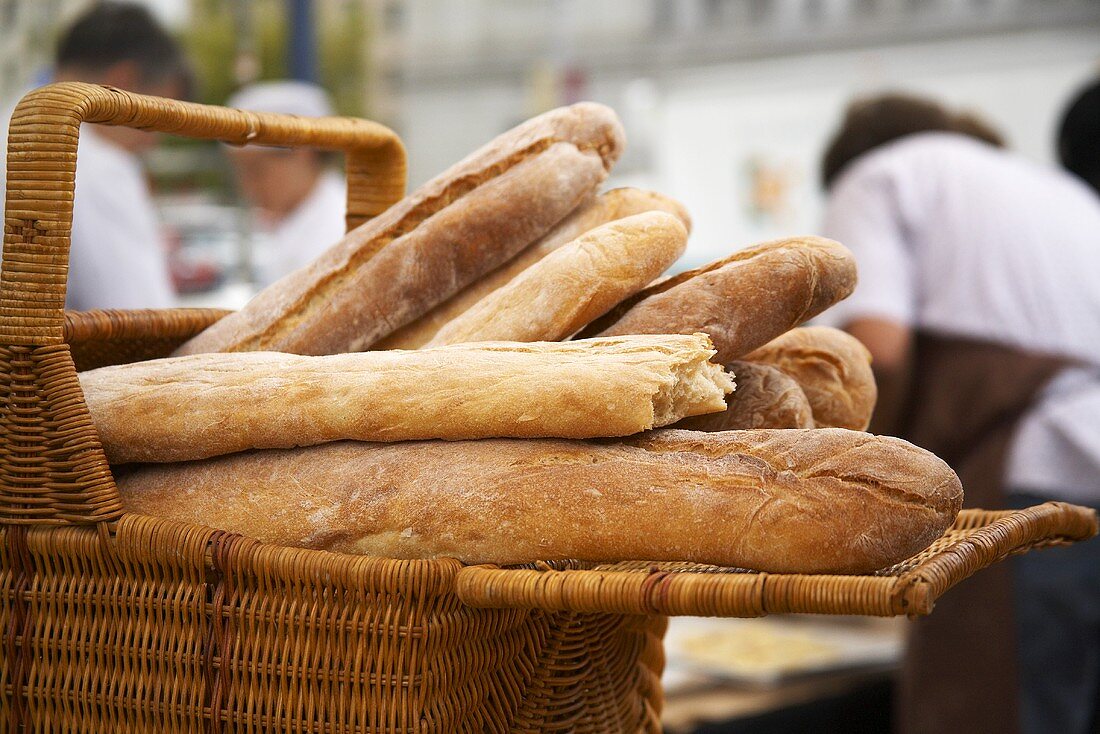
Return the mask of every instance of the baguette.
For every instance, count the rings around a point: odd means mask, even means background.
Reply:
[[[374,345],[374,349],[416,349],[429,342],[444,325],[461,315],[482,299],[508,283],[521,273],[551,253],[592,229],[612,221],[648,211],[663,211],[676,216],[690,232],[690,217],[679,202],[654,192],[626,187],[607,191],[582,205],[540,240],[498,269],[471,284],[451,298],[433,309],[427,314],[400,329]]]
[[[537,240],[593,193],[621,152],[624,139],[619,121],[608,107],[584,102],[538,116],[492,141],[371,221],[353,230],[313,263],[281,279],[258,294],[243,309],[218,321],[176,350],[178,355],[223,351],[278,351],[318,355],[362,350],[431,309]]]
[[[951,525],[963,497],[957,477],[942,460],[901,440],[836,429],[700,432],[664,429],[625,440],[589,442],[554,439],[493,439],[458,442],[431,441],[395,444],[340,442],[305,448],[255,452],[181,464],[152,465],[119,475],[118,486],[127,511],[218,527],[271,543],[404,559],[454,557],[469,563],[516,563],[574,558],[604,563],[627,559],[688,561],[789,573],[866,573],[898,563],[925,548]]]
[[[726,396],[727,409],[723,411],[687,417],[675,424],[675,428],[712,432],[728,430],[814,428],[814,418],[806,395],[795,380],[780,370],[767,365],[740,361],[735,361],[728,365],[736,381],[736,391]]]
[[[802,237],[765,243],[735,253],[726,258],[663,280],[638,293],[583,330],[580,337],[649,333],[709,333],[718,351],[717,360],[724,365],[739,358],[850,295],[856,283],[856,270],[853,255],[839,243],[818,237]]]
[[[677,421],[684,416],[723,409],[733,381],[720,367],[707,361],[715,354],[708,338],[701,334],[613,338],[560,343],[464,345],[417,351],[387,351],[311,357],[274,353],[206,354],[105,367],[79,374],[81,385],[107,457],[113,463],[183,461],[256,448],[287,448],[337,440],[394,441],[431,438],[460,439],[495,437],[593,437],[626,435]]]
[[[442,327],[427,346],[496,340],[517,341],[555,341],[566,338],[662,273],[682,254],[686,245],[687,230],[678,218],[664,212],[650,211],[614,221],[591,230],[573,242],[555,251]]]
[[[794,379],[801,387],[810,404],[816,427],[835,427],[864,430],[869,426],[877,397],[877,388],[871,368],[871,353],[853,336],[834,328],[815,326],[795,329],[780,336],[746,356],[746,360],[776,367]]]

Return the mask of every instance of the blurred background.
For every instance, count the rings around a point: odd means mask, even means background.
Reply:
[[[654,188],[685,202],[695,220],[694,234],[679,267],[692,267],[756,241],[819,229],[824,198],[816,169],[822,149],[850,97],[887,88],[931,93],[944,102],[981,110],[1006,135],[1010,147],[1038,160],[1052,159],[1055,121],[1071,92],[1096,72],[1100,60],[1100,3],[1092,0],[525,0],[148,0],[145,4],[184,43],[197,77],[193,98],[220,105],[240,86],[257,80],[295,78],[319,82],[328,90],[338,113],[372,118],[393,127],[407,143],[411,189],[522,119],[562,104],[590,98],[613,106],[625,122],[629,150],[608,184]],[[239,305],[249,292],[249,231],[228,164],[215,144],[166,139],[149,157],[157,206],[171,235],[175,284],[187,303]],[[55,39],[66,24],[93,3],[88,0],[5,0],[0,3],[0,97],[11,105],[23,90],[49,79]]]
[[[853,96],[891,90],[927,94],[954,107],[978,111],[1002,132],[1010,148],[1039,163],[1054,163],[1056,127],[1071,94],[1100,72],[1100,2],[1093,0],[385,0],[150,0],[141,3],[181,43],[193,72],[190,98],[204,103],[248,106],[234,94],[255,82],[286,79],[318,83],[330,96],[290,111],[314,115],[327,111],[375,119],[393,128],[408,146],[410,190],[524,118],[585,98],[612,105],[625,123],[629,149],[605,187],[630,185],[657,190],[684,202],[694,220],[693,235],[677,269],[693,267],[762,240],[821,231],[826,198],[818,171],[822,152]],[[903,650],[903,620],[775,619],[747,621],[675,620],[669,634],[666,721],[669,732],[888,731],[892,696]],[[171,282],[178,304],[239,307],[262,285],[272,239],[257,222],[241,171],[255,165],[217,144],[168,138],[142,154],[158,223],[167,244]],[[95,4],[89,0],[0,0],[0,97],[7,115],[22,93],[53,78],[57,38],[71,22]],[[257,109],[286,103],[285,88],[280,99],[247,98]]]

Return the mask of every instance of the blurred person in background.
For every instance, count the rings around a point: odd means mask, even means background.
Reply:
[[[262,287],[311,262],[345,234],[346,185],[343,177],[328,164],[330,153],[306,148],[248,147],[226,149],[242,193],[252,209],[253,229],[253,274],[256,284]],[[240,90],[228,100],[227,106],[251,111],[289,114],[312,117],[333,115],[333,106],[327,93],[317,85],[299,81],[274,81],[253,84]]]
[[[160,308],[173,306],[175,298],[169,274],[167,252],[140,156],[157,144],[155,134],[123,127],[87,124],[80,127],[66,308],[82,310],[97,308]],[[60,35],[55,58],[54,82],[77,81],[108,85],[143,94],[179,98],[187,91],[189,72],[181,47],[145,8],[133,4],[106,2],[95,4]],[[3,122],[7,125],[10,109]]]
[[[872,431],[895,434],[940,454],[962,477],[967,506],[994,509],[1061,499],[1100,508],[1100,199],[1076,177],[1005,150],[999,135],[981,120],[918,98],[890,95],[854,102],[823,157],[823,178],[828,197],[824,231],[854,251],[860,279],[854,294],[829,312],[828,320],[860,338],[871,352],[880,395]],[[1072,733],[1095,731],[1100,680],[1100,542],[1030,554],[1026,563],[982,573],[940,599],[933,615],[913,623],[899,691],[897,724],[902,732],[1011,731]]]
[[[1080,90],[1068,106],[1061,123],[1057,140],[1058,155],[1064,167],[1100,193],[1100,78],[1090,83]]]

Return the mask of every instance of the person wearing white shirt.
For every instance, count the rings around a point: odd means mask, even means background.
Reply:
[[[122,127],[86,124],[81,127],[77,161],[66,308],[81,310],[104,308],[161,308],[173,306],[175,296],[169,274],[167,255],[140,155],[157,143],[154,134]],[[143,6],[111,2],[97,4],[74,21],[58,42],[54,81],[81,81],[114,86],[139,93],[167,97],[181,97],[187,84],[187,68],[180,47]]]
[[[995,484],[1009,507],[1059,499],[1100,507],[1100,201],[1087,185],[1058,169],[1036,163],[999,147],[997,135],[973,117],[954,114],[928,101],[899,96],[885,96],[854,104],[826,154],[823,166],[828,198],[824,232],[852,249],[859,269],[859,284],[851,297],[830,311],[825,320],[850,331],[868,346],[882,390],[873,430],[900,429],[936,402],[952,414],[940,417],[940,426],[963,425],[976,415],[988,414],[987,432],[1002,431],[1005,439],[1001,453],[970,484]],[[1054,562],[1057,574],[1020,565],[1015,573],[1019,678],[1019,724],[1022,731],[1087,732],[1094,723],[1100,683],[1100,560],[1095,543],[1032,555]],[[956,682],[941,671],[961,669],[962,663],[921,670],[916,689],[938,675],[955,687],[956,711],[935,719],[936,700],[903,701],[903,731],[966,730],[973,724],[950,718],[980,711],[988,718],[1015,708],[1016,699],[997,702],[979,674],[998,672],[975,669]],[[987,617],[975,629],[992,628],[1003,614],[986,597],[969,613]],[[1040,375],[1006,402],[1005,373]],[[956,631],[967,628],[963,615],[951,617],[938,606],[926,629],[950,619]],[[960,457],[986,438],[977,430],[958,448]],[[974,661],[990,649],[970,651],[954,640],[955,653]],[[910,393],[933,375],[939,382],[923,393]],[[978,492],[977,501],[995,504],[999,495]],[[981,573],[953,597],[977,588]],[[940,629],[941,642],[951,631]],[[932,698],[951,698],[942,691]]]
[[[308,264],[343,237],[345,231],[346,185],[343,177],[327,165],[327,154],[317,150],[249,146],[241,148],[226,148],[241,191],[251,207],[253,224],[253,278],[256,285],[263,287]],[[299,81],[273,81],[253,84],[240,90],[228,100],[227,106],[245,110],[316,117],[333,115],[333,108],[326,92],[317,85]]]
[[[135,154],[104,139],[98,129],[89,125],[83,127],[79,141],[70,256],[70,273],[65,306],[71,309],[115,308],[126,309],[172,307],[174,300],[165,249],[153,202],[139,158]]]

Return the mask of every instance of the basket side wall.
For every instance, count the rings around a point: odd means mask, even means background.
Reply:
[[[291,732],[657,731],[664,619],[655,617],[520,610],[479,610],[462,605],[453,589],[459,564],[449,561],[398,562],[265,546],[241,537],[192,526],[127,514],[111,537],[90,528],[4,528],[0,563],[0,622],[5,632],[0,715],[7,729],[190,732],[214,728]]]

